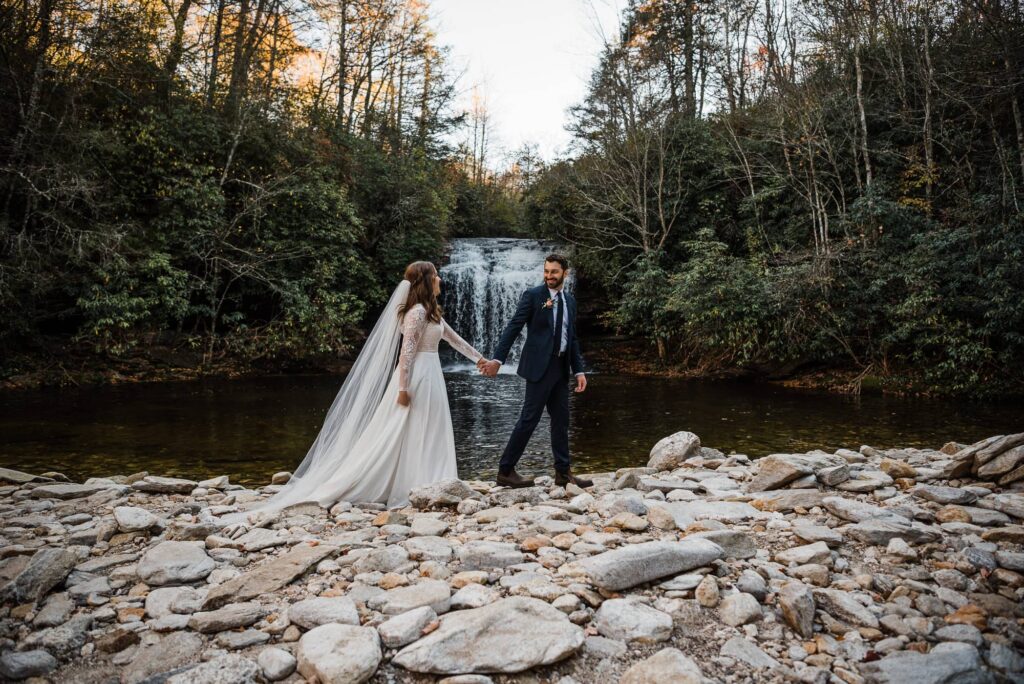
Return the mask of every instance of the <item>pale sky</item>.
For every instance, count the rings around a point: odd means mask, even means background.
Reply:
[[[526,142],[536,143],[543,158],[550,161],[567,146],[570,136],[564,129],[568,108],[582,100],[592,69],[596,66],[604,39],[615,37],[623,0],[430,0],[430,16],[440,44],[451,46],[452,71],[463,74],[457,83],[460,93],[456,108],[468,109],[473,85],[480,85],[491,115],[492,127],[489,167],[499,166],[504,154],[512,152]]]

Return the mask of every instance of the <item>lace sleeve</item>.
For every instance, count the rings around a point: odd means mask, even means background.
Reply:
[[[441,323],[442,327],[442,338],[457,351],[464,356],[475,363],[482,358],[481,354],[467,342],[462,338],[442,319]]]
[[[399,360],[399,391],[407,391],[413,363],[418,347],[420,339],[426,327],[427,322],[426,311],[422,306],[416,306],[404,314],[402,334],[403,338]]]

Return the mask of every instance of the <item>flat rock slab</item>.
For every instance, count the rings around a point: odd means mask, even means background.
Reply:
[[[194,481],[176,478],[148,476],[132,484],[132,488],[138,491],[150,493],[171,493],[188,494],[199,485]]]
[[[153,586],[184,584],[195,582],[208,576],[215,566],[215,562],[207,554],[202,543],[181,541],[165,541],[151,548],[145,553],[139,563],[137,571],[140,579]]]
[[[203,605],[204,610],[211,610],[232,602],[247,601],[275,591],[287,585],[302,575],[312,566],[337,552],[339,547],[323,544],[316,545],[300,544],[284,554],[252,570],[211,589]]]
[[[1002,493],[987,496],[979,499],[977,505],[983,508],[999,511],[1010,516],[1020,519],[1024,519],[1024,494],[1010,493]]]
[[[346,624],[358,626],[360,622],[357,608],[354,602],[349,597],[315,597],[300,601],[288,607],[287,614],[289,622],[296,624],[305,629],[311,629],[324,624],[333,623]]]
[[[640,602],[626,599],[610,599],[603,602],[594,619],[594,623],[599,633],[606,637],[620,641],[647,643],[654,643],[671,638],[673,625],[672,616]]]
[[[755,557],[757,549],[753,538],[747,533],[736,530],[715,530],[690,534],[687,538],[699,538],[708,539],[723,548],[725,558],[744,559]]]
[[[425,606],[429,606],[437,613],[443,613],[449,611],[451,593],[448,583],[442,580],[424,579],[416,584],[389,590],[370,599],[366,604],[370,609],[378,610],[385,615],[396,615]]]
[[[31,482],[43,482],[52,481],[51,478],[42,477],[7,468],[0,468],[0,482],[15,484],[23,484]]]
[[[721,655],[733,658],[757,669],[775,667],[780,663],[768,655],[755,644],[740,636],[736,636],[728,640],[721,649]]]
[[[129,487],[120,485],[100,484],[53,484],[36,487],[31,490],[31,496],[35,498],[54,498],[63,500],[87,497],[97,493],[112,490],[120,494],[129,491]]]
[[[662,682],[676,684],[702,684],[706,681],[698,665],[681,651],[674,648],[666,648],[629,668],[619,680],[619,684],[648,684],[652,682]]]
[[[121,683],[132,684],[144,680],[148,677],[169,671],[182,666],[197,659],[204,646],[203,639],[197,634],[187,631],[178,631],[162,637],[152,633],[144,635],[133,659],[121,672]]]
[[[923,654],[911,651],[900,651],[877,661],[860,665],[861,673],[870,684],[905,684],[909,682],[916,684],[946,684],[952,682],[959,682],[977,684],[994,681],[991,675],[982,669],[980,656],[976,648],[970,644],[954,642],[937,644],[929,653]]]
[[[764,511],[771,511],[784,513],[793,511],[797,507],[808,509],[822,505],[826,494],[815,489],[794,489],[790,490],[781,490],[758,495],[752,503],[754,507]]]
[[[0,588],[0,602],[24,603],[39,600],[66,578],[79,560],[79,556],[74,547],[69,548],[46,548],[38,550],[27,562],[19,558],[9,561],[21,566],[9,581]]]
[[[852,499],[835,496],[830,496],[823,499],[822,503],[833,515],[856,523],[871,519],[895,519],[906,522],[906,518],[891,510]]]
[[[878,628],[879,623],[873,613],[851,595],[844,591],[831,589],[822,589],[814,588],[812,592],[813,598],[818,609],[822,610],[837,619],[853,625],[874,628]]]
[[[710,540],[698,538],[688,538],[678,542],[666,542],[654,541],[630,545],[561,566],[559,573],[571,576],[585,577],[599,588],[616,591],[706,565],[724,556],[723,549]]]
[[[513,673],[556,662],[574,654],[584,643],[584,630],[570,622],[565,614],[541,600],[527,597],[511,597],[480,608],[454,612],[442,617],[438,629],[400,651],[393,660],[395,664],[415,672],[439,674],[487,673]]]
[[[934,485],[918,485],[908,492],[913,496],[926,500],[942,504],[973,504],[977,499],[977,495],[967,490],[953,487]]]
[[[691,501],[651,504],[669,511],[680,529],[684,529],[690,524],[699,520],[714,520],[726,523],[738,523],[762,517],[762,513],[746,502],[724,501],[698,501]]]
[[[254,662],[239,655],[224,655],[200,664],[183,672],[173,675],[166,679],[166,684],[255,684],[260,681],[261,668]]]
[[[469,541],[458,550],[458,555],[464,569],[469,570],[479,570],[505,567],[523,562],[525,556],[515,544],[502,542],[484,541]]]
[[[229,605],[214,611],[193,613],[188,623],[189,627],[198,632],[209,634],[251,625],[258,621],[266,612],[259,603],[252,602]]]
[[[900,538],[909,543],[925,543],[936,541],[941,538],[941,533],[920,523],[894,518],[892,519],[871,519],[841,528],[843,534],[868,544],[879,545],[886,545],[894,538]]]

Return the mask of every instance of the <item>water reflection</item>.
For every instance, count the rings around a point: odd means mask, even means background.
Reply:
[[[327,376],[290,376],[252,379],[146,384],[72,390],[17,392],[0,395],[0,465],[35,472],[58,470],[75,479],[139,471],[198,478],[228,473],[235,482],[262,483],[275,471],[293,469],[304,455],[341,383],[340,378]],[[974,441],[988,435],[1021,430],[1021,406],[867,397],[858,399],[761,385],[595,375],[586,394],[571,396],[571,439],[575,468],[581,472],[644,464],[651,446],[660,438],[683,428],[697,433],[707,445],[757,456],[778,452],[860,446],[939,446],[947,440]],[[524,381],[510,374],[491,379],[451,372],[447,376],[461,477],[490,477],[519,411]],[[548,424],[544,417],[528,447],[519,470],[533,475],[551,471]]]

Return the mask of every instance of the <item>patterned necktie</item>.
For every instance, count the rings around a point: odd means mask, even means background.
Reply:
[[[554,354],[556,355],[560,353],[560,347],[561,343],[563,319],[564,303],[561,297],[561,292],[557,292],[554,299],[555,305],[557,308],[557,312],[555,322],[555,341]]]

